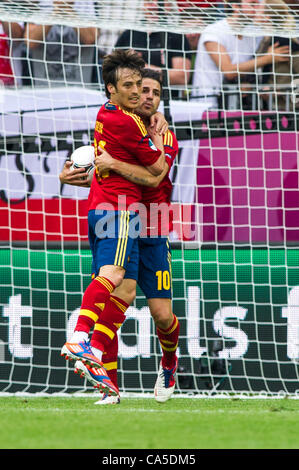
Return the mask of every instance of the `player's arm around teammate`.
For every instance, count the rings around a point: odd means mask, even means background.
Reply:
[[[88,179],[88,173],[86,173],[84,168],[80,168],[72,169],[72,160],[67,160],[64,165],[59,175],[59,180],[62,185],[66,184],[76,186],[84,187],[88,188],[91,184],[91,180]],[[150,118],[149,129],[151,133],[159,135],[163,135],[168,129],[168,124],[163,114],[159,112],[155,112]],[[141,170],[141,179],[142,175],[148,178],[142,182],[134,181],[138,184],[142,184],[154,187],[156,187],[159,183],[164,178],[165,174],[165,168],[161,175],[158,178],[154,176],[147,170],[143,171],[144,167],[140,166]],[[109,158],[115,162],[115,160],[107,154],[108,158]],[[104,158],[103,163],[102,170],[104,170]],[[99,147],[101,154],[102,152],[101,146]],[[107,162],[106,169],[108,169],[108,160]],[[111,167],[111,170],[118,171],[115,169]],[[101,169],[101,164],[99,164],[99,169]]]
[[[99,150],[100,154],[95,159],[95,165],[98,170],[100,174],[108,170],[112,170],[121,175],[132,182],[140,185],[145,186],[156,188],[166,176],[169,170],[169,165],[165,162],[164,168],[161,174],[157,176],[152,174],[147,168],[137,165],[130,164],[119,160],[114,159],[105,149],[101,148]]]

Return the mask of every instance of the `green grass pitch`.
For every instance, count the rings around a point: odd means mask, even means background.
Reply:
[[[164,404],[158,404],[151,398],[123,398],[120,405],[103,407],[94,405],[95,397],[32,397],[10,396],[0,398],[0,449],[7,449],[299,449],[299,400],[287,398],[281,399],[210,399],[174,398]]]

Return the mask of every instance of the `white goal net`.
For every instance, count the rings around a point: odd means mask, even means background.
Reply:
[[[106,100],[101,72],[102,57],[116,48],[133,48],[143,56],[148,66],[162,70],[164,88],[161,106],[179,142],[179,153],[171,170],[174,225],[171,235],[173,287],[173,309],[180,322],[178,393],[192,394],[227,393],[296,395],[298,391],[299,337],[299,237],[298,110],[299,63],[298,2],[239,0],[234,2],[113,0],[103,1],[5,0],[0,3],[0,383],[0,393],[77,392],[92,390],[60,356],[60,348],[73,331],[84,291],[90,281],[91,258],[87,234],[87,189],[59,183],[59,173],[75,148],[92,143],[97,111]],[[146,300],[138,287],[136,300],[127,313],[127,319],[119,334],[118,378],[121,392],[152,392],[161,356],[160,346]]]

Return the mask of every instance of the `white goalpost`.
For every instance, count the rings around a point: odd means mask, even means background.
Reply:
[[[0,6],[0,394],[25,393],[84,393],[92,390],[60,356],[60,348],[73,331],[84,291],[90,281],[91,258],[87,234],[87,189],[60,184],[59,173],[75,148],[92,143],[97,111],[106,100],[101,74],[102,58],[115,47],[134,48],[144,56],[148,65],[162,69],[164,89],[160,110],[164,111],[179,142],[179,153],[171,171],[174,224],[171,234],[173,289],[173,309],[180,322],[179,365],[176,394],[186,396],[299,396],[299,217],[298,122],[299,45],[297,4],[275,0],[219,2],[177,0],[145,2],[138,0],[59,1],[54,9],[51,1],[5,0]],[[119,383],[121,393],[152,394],[161,355],[160,346],[146,300],[138,286],[136,299],[119,334]]]

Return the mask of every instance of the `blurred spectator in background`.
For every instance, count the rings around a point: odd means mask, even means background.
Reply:
[[[297,12],[297,21],[299,18],[298,19],[299,8],[299,0],[285,0],[285,2],[288,6],[296,15]]]
[[[207,108],[211,107],[218,108],[218,98],[214,95],[219,95],[225,81],[231,84],[236,84],[238,90],[248,89],[248,82],[252,73],[254,82],[258,81],[257,69],[273,62],[281,62],[288,61],[288,46],[271,45],[264,54],[257,56],[255,55],[262,38],[253,36],[241,36],[235,33],[234,29],[240,30],[243,24],[254,23],[259,10],[259,0],[230,0],[227,4],[227,17],[207,26],[201,35],[199,40],[193,80],[192,98],[206,101]],[[223,107],[221,102],[219,107]]]
[[[265,88],[270,92],[262,95],[265,102],[265,109],[288,110],[294,106],[298,109],[299,105],[299,39],[296,37],[291,37],[291,33],[296,33],[296,13],[299,9],[299,3],[288,6],[283,0],[264,0],[260,3],[268,28],[270,24],[274,30],[285,31],[289,37],[285,36],[283,37],[279,35],[264,37],[257,52],[262,55],[271,45],[284,46],[289,47],[289,60],[281,62],[277,62],[269,64],[263,67],[261,71],[262,79],[262,83],[270,86]],[[297,96],[292,95],[292,85],[297,85],[294,91]]]
[[[14,85],[22,85],[22,64],[21,60],[23,40],[24,30],[24,23],[18,23],[0,22],[0,80],[5,86]]]
[[[92,82],[96,84],[100,84],[104,86],[102,75],[102,65],[104,56],[110,54],[114,48],[114,46],[120,35],[122,34],[123,30],[116,31],[111,29],[101,28],[98,38],[97,42],[96,59],[95,61],[96,65],[94,69]]]
[[[106,0],[98,0],[94,2],[95,14],[95,18],[99,18],[100,24],[101,25],[100,34],[98,37],[97,44],[102,57],[109,54],[114,50],[114,46],[120,35],[124,29],[114,30],[108,26],[111,24],[111,19],[115,19],[122,18],[123,14],[123,9],[126,8],[125,0],[109,0],[109,2]]]
[[[29,23],[26,24],[24,37],[30,52],[31,62],[31,73],[33,77],[33,82],[35,86],[73,85],[78,83],[88,85],[92,83],[92,78],[95,61],[96,43],[99,32],[99,30],[93,27],[87,27],[77,28],[69,26],[55,25],[40,25]],[[57,17],[58,22],[61,15],[71,17],[82,14],[86,11],[91,15],[93,11],[93,1],[87,0],[83,4],[75,0],[62,1],[58,0],[40,0],[39,5],[45,15],[50,14]]]
[[[23,82],[24,71],[23,66],[24,42],[24,22],[16,23],[2,22],[3,28],[5,32],[10,39],[11,43],[10,49],[11,51],[12,67],[15,80],[15,85],[22,86]]]
[[[115,44],[123,32],[123,30],[113,31],[115,30],[107,29],[102,29],[101,27],[100,34],[98,37],[97,45],[99,49],[101,52],[101,57],[105,57],[103,56],[111,53],[114,48]]]
[[[131,48],[140,53],[146,63],[146,66],[160,70],[166,69],[168,74],[168,85],[182,85],[186,86],[189,82],[191,65],[190,46],[188,40],[185,35],[171,32],[165,32],[165,49],[162,43],[163,35],[160,31],[147,32],[131,30],[125,30],[116,42],[115,47],[125,49]],[[163,12],[157,0],[153,1],[144,1],[145,15],[148,24],[159,24],[160,17],[164,14],[167,18],[167,11]],[[173,90],[170,97],[175,99],[179,94]]]
[[[95,18],[99,18],[99,23],[101,26],[97,41],[96,66],[94,72],[93,82],[101,85],[104,87],[102,76],[102,64],[104,56],[110,54],[113,50],[116,42],[123,31],[123,29],[115,30],[109,27],[112,18],[114,19],[122,17],[124,7],[126,8],[125,0],[109,0],[108,4],[106,0],[98,0],[94,2],[95,14]]]
[[[223,4],[222,0],[193,0],[177,0],[177,3],[182,21],[185,27],[197,28],[198,29],[203,27],[207,22],[210,18],[215,18],[223,16]],[[200,35],[200,32],[194,32],[190,33],[185,33],[189,43],[191,50],[197,50],[198,43]],[[211,8],[211,12],[207,11]],[[207,12],[207,15],[202,13]]]
[[[192,83],[193,78],[194,68],[196,57],[196,53],[200,36],[200,32],[204,25],[201,8],[208,8],[212,4],[209,2],[191,2],[188,0],[177,0],[177,4],[179,11],[182,24],[186,30],[193,31],[185,34],[188,41],[191,52],[189,57],[191,61],[189,83]],[[184,94],[184,98],[188,97],[190,93],[190,89],[186,90]]]

